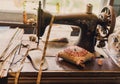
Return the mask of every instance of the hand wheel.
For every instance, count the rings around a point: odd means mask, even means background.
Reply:
[[[97,40],[101,41],[99,42],[99,46],[101,47],[105,46],[105,43],[104,43],[107,39],[110,34],[114,31],[115,23],[116,18],[115,20],[115,14],[114,10],[112,6],[108,6],[104,7],[101,11],[100,16],[99,14],[99,19],[97,29],[96,33],[97,31]]]
[[[99,19],[98,32],[100,36],[100,37],[104,38],[109,36],[109,33],[110,35],[113,31],[115,26],[115,15],[114,10],[112,6],[108,6],[104,7],[101,11],[100,16],[99,14]]]

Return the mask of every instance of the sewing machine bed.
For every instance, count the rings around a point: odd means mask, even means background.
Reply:
[[[63,60],[56,61],[56,55],[58,51],[67,47],[68,45],[69,47],[69,43],[65,43],[49,42],[48,45],[47,49],[46,58],[48,65],[48,69],[43,71],[42,77],[41,84],[54,84],[58,83],[60,84],[64,84],[68,83],[73,84],[77,83],[88,84],[88,82],[94,84],[98,84],[98,82],[104,84],[108,83],[111,84],[111,83],[118,84],[120,83],[120,69],[109,57],[107,58],[103,58],[103,64],[102,66],[98,65],[98,62],[97,62],[99,58],[97,58],[89,62],[86,62],[86,66],[84,68],[76,66],[76,65],[70,63]],[[37,72],[33,67],[28,59],[25,60],[24,66],[20,74],[19,83],[22,84],[36,84]],[[8,75],[8,82],[9,84],[13,84],[14,80],[14,77],[10,74],[15,72],[10,72]],[[39,46],[43,46],[44,42],[43,42],[39,44],[41,45]],[[25,51],[24,47],[21,51],[21,52],[25,52]]]

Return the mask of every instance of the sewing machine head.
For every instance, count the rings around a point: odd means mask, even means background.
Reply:
[[[93,5],[89,4],[87,6],[87,11],[84,13],[75,14],[59,15],[54,15],[55,16],[54,21],[53,23],[62,24],[72,25],[79,26],[81,30],[79,39],[77,43],[77,45],[91,52],[94,52],[94,47],[96,43],[96,39],[101,40],[99,41],[104,41],[104,38],[108,37],[111,32],[112,34],[112,32],[114,28],[115,21],[114,20],[115,16],[114,15],[113,8],[110,6],[104,7],[101,12],[100,16],[98,17],[94,14],[92,12],[92,6]],[[40,36],[41,37],[44,33],[45,29],[50,23],[51,19],[53,15],[49,13],[48,12],[44,12],[41,8],[41,4],[39,4],[38,15],[38,20],[37,31],[38,41]],[[97,38],[96,36],[97,34]]]

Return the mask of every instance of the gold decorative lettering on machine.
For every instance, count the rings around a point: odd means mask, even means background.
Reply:
[[[96,43],[96,39],[97,41],[98,39],[101,46],[109,35],[110,34],[112,33],[115,25],[115,16],[114,11],[112,5],[113,4],[108,4],[107,6],[102,9],[100,15],[98,16],[92,13],[92,4],[88,4],[86,10],[88,10],[84,13],[73,14],[55,15],[53,16],[55,16],[54,21],[53,23],[62,24],[72,25],[80,27],[81,31],[80,32],[80,36],[78,41],[76,45],[81,47],[93,53],[94,51],[94,47]],[[38,14],[37,31],[38,41],[40,36],[41,37],[44,33],[45,29],[50,23],[50,21],[53,15],[49,13],[44,11],[44,10],[41,9],[41,3],[39,3]],[[111,3],[114,0],[110,0]]]

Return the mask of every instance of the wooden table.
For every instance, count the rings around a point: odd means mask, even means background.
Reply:
[[[102,66],[98,65],[97,60],[100,58],[95,58],[95,59],[91,61],[86,63],[86,67],[84,68],[82,68],[70,63],[63,60],[56,61],[56,56],[55,56],[58,51],[65,48],[66,47],[70,45],[66,43],[65,44],[61,43],[54,43],[50,42],[48,45],[46,57],[48,64],[48,69],[42,72],[42,77],[41,84],[120,84],[120,68],[114,64],[114,62],[110,59],[112,58],[103,58],[103,64]],[[37,71],[34,70],[30,62],[27,60],[26,64],[25,64],[23,69],[20,74],[19,83],[20,84],[35,84],[36,82],[37,75]],[[8,75],[8,84],[13,84],[14,82],[14,77],[13,75],[12,77],[10,72]]]

